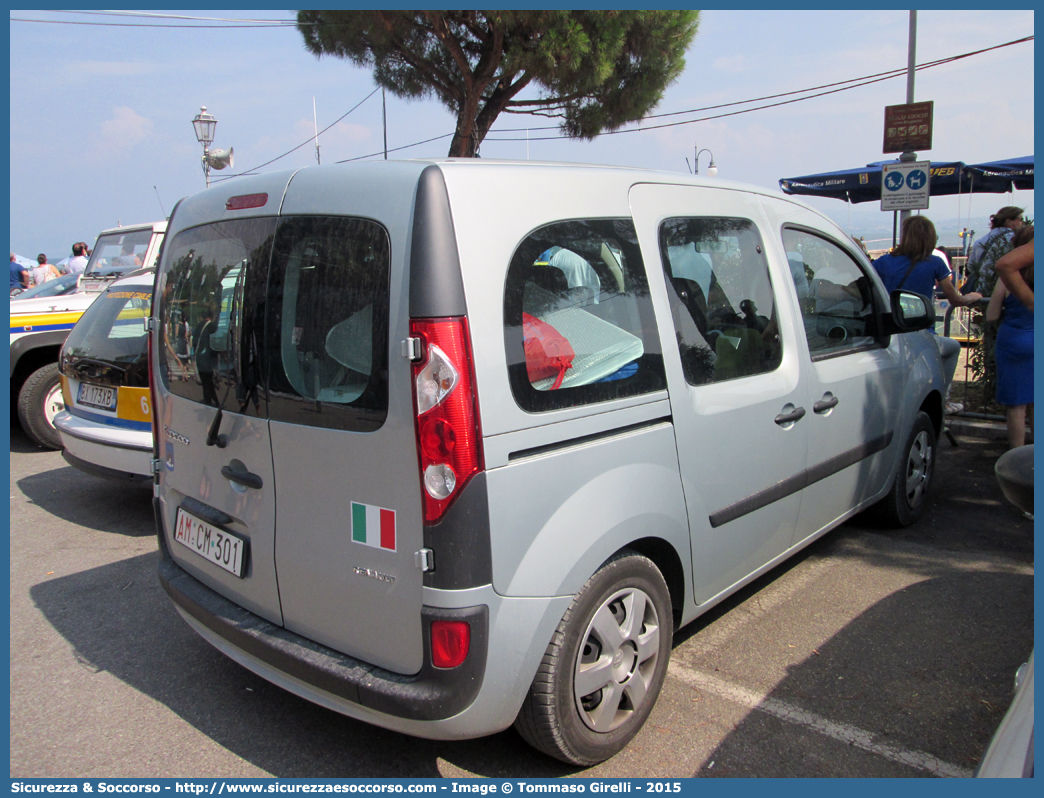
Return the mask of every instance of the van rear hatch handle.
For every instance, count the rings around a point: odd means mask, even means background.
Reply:
[[[221,475],[227,479],[248,488],[259,489],[263,488],[263,481],[261,477],[248,471],[240,471],[234,470],[229,464],[221,467]]]

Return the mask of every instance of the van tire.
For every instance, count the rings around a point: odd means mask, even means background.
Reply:
[[[927,414],[919,410],[905,445],[890,492],[878,503],[877,510],[882,520],[893,527],[906,527],[919,520],[926,508],[935,467],[936,443],[935,427]]]
[[[515,722],[516,729],[530,745],[562,761],[579,766],[589,766],[604,761],[622,750],[642,727],[655,704],[665,677],[672,644],[673,618],[669,590],[658,568],[648,558],[626,549],[611,557],[576,594],[546,649],[536,675]],[[574,688],[578,686],[578,665],[604,663],[596,671],[605,671],[606,685],[618,688],[607,697],[612,703],[604,706],[605,688],[574,698]],[[642,610],[642,619],[635,628],[631,613]],[[596,678],[587,684],[592,687],[600,680]],[[615,708],[611,716],[603,710]]]
[[[50,363],[32,373],[21,387],[18,397],[18,416],[21,427],[33,442],[46,449],[61,450],[62,446],[61,438],[53,423],[53,419],[57,412],[65,407],[61,392],[59,368],[57,363]]]

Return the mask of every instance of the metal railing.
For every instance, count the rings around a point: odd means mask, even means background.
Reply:
[[[941,318],[937,314],[937,321],[941,320],[943,324],[942,334],[960,341],[963,348],[961,361],[958,366],[958,373],[963,369],[963,380],[958,380],[956,376],[950,394],[950,400],[964,404],[964,410],[959,415],[966,417],[997,421],[1005,421],[1004,416],[988,412],[993,399],[993,395],[987,395],[990,391],[990,385],[984,380],[974,381],[970,357],[972,348],[980,346],[982,330],[976,320],[976,315],[983,313],[989,300],[984,298],[972,306],[960,307],[949,305]]]

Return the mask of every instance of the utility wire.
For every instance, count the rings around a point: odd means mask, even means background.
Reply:
[[[10,17],[11,22],[22,22],[63,25],[77,25],[146,28],[185,29],[221,29],[264,28],[275,29],[296,26],[296,22],[284,25],[264,24],[165,24],[143,23],[99,22],[88,21],[56,20],[33,19]]]
[[[648,115],[638,122],[639,127],[602,132],[594,137],[629,133],[679,126],[744,114],[812,99],[888,80],[906,73],[907,69],[900,68],[871,75],[773,95],[688,110]],[[129,27],[182,28],[284,28],[297,26],[296,20],[241,19],[192,16],[129,11],[85,11],[55,11],[59,13],[171,20],[225,24],[182,25],[171,24],[95,22],[79,20],[47,20],[16,18],[12,17],[10,21],[32,22],[50,24],[69,24]],[[645,121],[721,109],[800,94],[807,96],[726,113],[655,125],[646,125]],[[502,142],[523,140],[519,137],[497,137],[498,134],[526,131],[526,141],[562,140],[570,137],[563,134],[533,138],[532,131],[559,129],[557,125],[532,128],[508,128],[490,131],[484,140]],[[316,139],[346,117],[377,92],[373,92],[315,136],[274,159],[238,174],[214,179],[215,183],[251,174],[291,154]],[[1035,39],[1032,35],[998,45],[917,65],[914,71],[920,71]],[[452,132],[388,150],[388,152],[397,152],[450,137]],[[382,151],[339,161],[344,163],[381,155]],[[508,111],[523,115],[526,111]]]
[[[643,125],[639,127],[600,133],[594,137],[631,133],[690,124],[738,115],[794,103],[869,85],[891,79],[907,73],[906,67],[893,70],[789,92],[684,111],[672,112],[644,117],[643,122],[648,119],[663,118],[725,108],[816,91],[818,93],[783,101],[726,113],[658,125]],[[1031,35],[1002,44],[918,65],[915,70],[920,71],[1017,44],[1033,41],[1035,37]],[[527,136],[531,130],[543,130],[558,129],[558,125],[538,128],[515,128],[490,131],[490,134],[527,131],[526,141],[562,140],[570,137],[563,135],[535,137]],[[449,133],[394,148],[387,152],[398,152],[450,137],[455,134]],[[346,163],[374,157],[382,154],[384,150],[341,160],[335,163]],[[494,137],[488,134],[483,141],[522,141],[522,137]]]
[[[870,85],[865,81],[874,82],[876,78],[886,79],[908,73],[907,67],[903,67],[888,71],[803,89],[755,98],[699,108],[659,114],[651,114],[643,117],[639,124],[649,119],[656,119],[714,110],[816,91],[854,83],[861,85]],[[915,67],[915,71],[919,71],[1017,44],[1025,43],[1034,39],[1032,35],[1017,40],[986,48],[921,64]],[[520,128],[506,128],[489,132],[521,132],[526,131],[558,129],[557,125]],[[529,112],[507,110],[508,113],[524,114]]]
[[[260,169],[273,163],[289,155],[315,140],[317,136],[322,134],[329,130],[353,112],[380,90],[380,87],[378,87],[344,114],[311,138],[299,145],[277,157],[257,166],[234,175],[224,176],[220,178],[212,179],[212,183],[249,175],[255,173]]]
[[[388,149],[387,152],[396,152],[451,137],[456,133],[448,133],[442,135],[395,148]],[[373,153],[337,161],[336,163],[347,163],[381,155],[386,151],[382,150]]]
[[[139,18],[170,19],[200,21],[236,22],[266,23],[283,25],[287,23],[296,24],[293,20],[281,19],[220,18],[173,14],[164,14],[156,12],[148,12],[125,10],[56,10],[51,13],[90,15],[138,17]]]

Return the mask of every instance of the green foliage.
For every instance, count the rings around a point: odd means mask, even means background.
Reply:
[[[317,56],[332,55],[373,69],[376,83],[401,98],[435,97],[458,116],[449,156],[473,156],[500,113],[535,113],[557,119],[564,134],[585,140],[639,119],[658,104],[666,88],[684,71],[684,55],[697,32],[699,11],[575,11],[553,10],[515,11],[367,11],[321,10],[298,12],[298,26],[307,49]],[[539,97],[523,100],[517,96],[532,83],[539,91]]]

